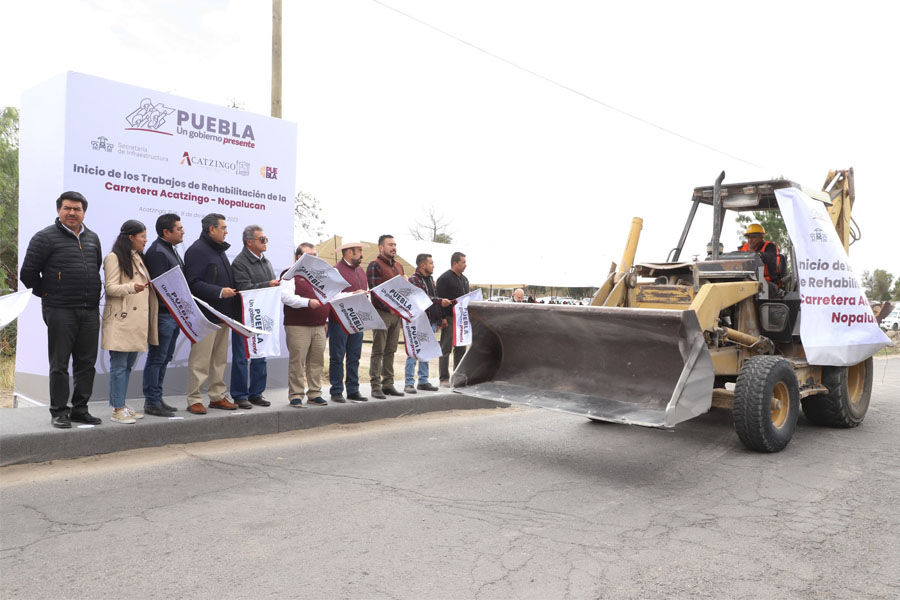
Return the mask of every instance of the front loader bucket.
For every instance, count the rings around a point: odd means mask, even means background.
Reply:
[[[661,428],[672,428],[675,424],[707,412],[711,405],[714,376],[712,361],[694,311],[477,302],[469,304],[469,313],[473,328],[473,343],[451,379],[456,392],[471,396],[562,411],[600,420]]]

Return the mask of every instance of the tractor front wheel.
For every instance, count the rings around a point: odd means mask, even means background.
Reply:
[[[755,356],[745,362],[737,379],[734,393],[733,416],[734,426],[740,440],[747,448],[762,452],[779,452],[789,444],[795,430],[800,410],[799,387],[794,369],[788,361],[776,356]]]

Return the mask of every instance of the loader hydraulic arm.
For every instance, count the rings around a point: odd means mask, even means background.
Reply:
[[[852,229],[852,209],[855,198],[854,173],[852,168],[844,170],[830,170],[822,189],[830,196],[832,204],[828,211],[846,252],[851,244],[859,238],[858,232]]]

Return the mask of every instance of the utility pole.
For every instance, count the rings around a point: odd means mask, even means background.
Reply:
[[[272,9],[272,79],[271,102],[271,116],[278,118],[282,118],[282,0],[273,0]]]

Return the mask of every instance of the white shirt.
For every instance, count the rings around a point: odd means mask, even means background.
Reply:
[[[294,308],[304,308],[308,307],[310,299],[300,296],[295,293],[295,284],[293,279],[288,280],[280,280],[280,286],[281,300],[284,305]]]

